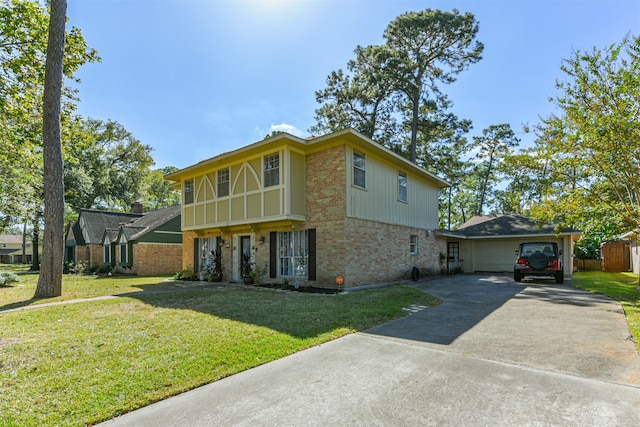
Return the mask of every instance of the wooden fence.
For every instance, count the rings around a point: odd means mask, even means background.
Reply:
[[[608,272],[624,272],[630,270],[630,243],[627,241],[611,241],[613,242],[608,242],[602,245],[603,262],[603,269]]]
[[[573,261],[574,267],[579,271],[601,271],[603,268],[603,259],[579,259],[575,258]]]

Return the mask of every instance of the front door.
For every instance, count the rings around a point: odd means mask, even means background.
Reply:
[[[250,260],[251,256],[251,236],[245,235],[247,236],[240,236],[240,253],[239,268],[241,279],[242,275],[243,258],[248,257]]]

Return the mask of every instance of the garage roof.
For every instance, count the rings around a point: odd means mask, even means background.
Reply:
[[[545,236],[570,235],[581,234],[581,231],[573,228],[565,228],[558,231],[557,233],[555,224],[548,224],[541,227],[531,220],[520,215],[493,214],[493,215],[474,216],[452,233],[466,238],[481,237],[535,236],[536,235]]]

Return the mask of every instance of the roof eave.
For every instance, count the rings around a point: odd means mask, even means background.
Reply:
[[[184,175],[188,175],[202,168],[206,168],[212,164],[219,163],[229,158],[257,150],[261,150],[270,145],[277,145],[284,140],[294,144],[299,144],[306,145],[307,141],[297,136],[286,133],[281,133],[272,137],[259,141],[250,144],[228,152],[225,152],[169,174],[165,175],[164,178],[168,180],[179,182]]]
[[[583,233],[579,231],[573,231],[569,232],[562,232],[558,234],[551,232],[532,233],[520,234],[491,235],[465,235],[454,233],[461,238],[472,240],[477,239],[494,239],[517,238],[531,238],[548,237],[571,236],[581,235]]]

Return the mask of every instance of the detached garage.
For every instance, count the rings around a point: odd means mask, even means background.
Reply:
[[[564,276],[570,275],[573,270],[573,243],[580,237],[581,231],[569,228],[561,230],[560,234],[556,234],[554,225],[538,226],[532,221],[519,215],[489,215],[487,216],[475,216],[468,221],[455,231],[450,232],[444,231],[439,234],[447,238],[448,247],[458,249],[458,261],[464,273],[481,272],[513,272],[517,249],[520,243],[541,241],[558,243],[558,247],[563,250]],[[449,253],[447,257],[451,260],[453,254]]]

